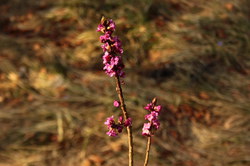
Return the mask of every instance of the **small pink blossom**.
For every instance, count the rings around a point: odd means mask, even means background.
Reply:
[[[160,125],[160,123],[158,119],[157,119],[153,121],[152,124],[155,129],[159,129]]]
[[[149,121],[152,121],[157,119],[158,115],[158,113],[154,111],[153,111],[149,114],[145,115],[145,119]]]
[[[149,123],[144,123],[144,125],[142,131],[142,135],[146,136],[150,136],[151,135],[150,128],[151,128],[151,124]]]
[[[108,126],[109,127],[111,127],[114,123],[115,125],[114,116],[110,116],[112,117],[108,117],[104,124]]]
[[[143,108],[149,111],[153,110],[152,103],[148,103],[150,104],[146,104],[148,105]]]
[[[162,106],[160,105],[156,106],[154,108],[155,111],[160,112],[162,108]]]
[[[114,21],[113,21],[111,18],[108,22],[107,30],[111,31],[115,31],[116,26]]]
[[[121,115],[118,119],[118,121],[121,125],[123,122],[123,117]]]
[[[116,36],[112,36],[112,35],[115,30],[116,26],[114,21],[110,19],[110,20],[103,18],[102,17],[101,23],[98,25],[97,30],[98,31],[104,33],[104,34],[100,36],[100,41],[105,44],[102,44],[101,46],[103,50],[104,53],[103,58],[103,62],[104,66],[103,69],[107,75],[108,75],[111,77],[115,76],[118,77],[124,77],[125,75],[126,74],[122,71],[125,66],[124,65],[122,61],[121,55],[123,54],[122,44],[118,37]]]
[[[100,36],[100,40],[103,44],[104,43],[109,40],[111,40],[111,38],[110,34],[105,33],[105,34]]]
[[[116,131],[115,130],[111,128],[106,134],[110,136],[113,136],[114,137],[118,135]]]
[[[121,115],[118,119],[118,120],[117,124],[114,120],[114,116],[110,116],[112,117],[108,117],[104,124],[107,126],[108,130],[108,132],[106,132],[107,135],[112,136],[117,136],[119,132],[120,133],[122,132],[124,127],[130,126],[132,125],[132,121],[131,118],[129,118],[123,122],[123,118]]]
[[[157,102],[156,98],[154,98],[151,103],[147,104],[147,106],[143,108],[145,109],[149,111],[150,111],[150,113],[146,115],[145,116],[145,120],[146,120],[150,121],[148,123],[144,123],[144,125],[142,131],[142,135],[147,136],[152,136],[154,132],[155,131],[159,129],[160,127],[160,123],[158,119],[159,114],[162,108],[162,106],[161,105],[155,106],[156,104],[156,100]]]
[[[111,51],[111,48],[108,42],[107,42],[102,45],[101,46],[103,50],[104,54],[106,51],[107,53]],[[107,63],[107,62],[106,61],[106,63]]]
[[[112,56],[107,52],[105,52],[102,58],[103,58],[103,63],[105,64],[111,60]]]
[[[99,32],[103,32],[103,34],[105,30],[105,26],[103,24],[99,24],[97,28],[98,33]]]
[[[132,120],[133,119],[129,118],[124,122],[124,126],[127,127],[132,125]]]
[[[116,100],[115,99],[113,104],[115,107],[119,107],[120,106],[120,102]]]
[[[113,45],[112,43],[113,49],[116,53],[121,54],[123,53],[122,44],[118,37],[116,36],[112,38],[112,41]]]

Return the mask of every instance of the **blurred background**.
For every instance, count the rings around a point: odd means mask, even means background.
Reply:
[[[153,138],[149,166],[245,166],[250,165],[250,49],[249,39],[250,33],[250,0],[242,0],[107,0],[0,0],[0,162],[2,166],[127,166],[127,137],[125,132],[116,138],[109,137],[105,134],[107,129],[103,124],[107,117],[112,115],[119,116],[121,111],[113,106],[113,100],[117,99],[114,79],[107,76],[102,70],[102,50],[100,46],[99,35],[95,30],[102,16],[112,18],[117,24],[116,33],[123,43],[126,78],[124,80],[123,89],[128,110],[133,120],[133,127],[135,147],[135,165],[143,165],[146,138],[141,135],[141,129],[144,122],[144,116],[148,112],[142,108],[156,96],[164,109],[161,115],[161,128]]]

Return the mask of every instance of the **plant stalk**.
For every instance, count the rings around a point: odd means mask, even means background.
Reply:
[[[147,145],[145,157],[144,166],[147,166],[149,158],[149,155],[151,143],[151,136],[148,136]]]
[[[129,117],[128,112],[127,112],[125,103],[122,90],[121,85],[120,79],[119,76],[114,77],[116,78],[116,89],[121,105],[121,111],[122,109],[124,119],[127,120]],[[132,130],[132,126],[127,126],[128,142],[129,151],[128,155],[129,159],[129,166],[133,166],[133,141]]]

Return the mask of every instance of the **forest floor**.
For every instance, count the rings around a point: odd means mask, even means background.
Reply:
[[[111,115],[120,116],[120,111],[113,106],[113,101],[118,98],[115,89],[115,81],[104,73],[102,69],[102,51],[96,29],[102,15],[114,20],[117,25],[116,33],[121,39],[124,49],[124,58],[126,76],[124,80],[123,89],[128,110],[133,120],[133,126],[135,150],[135,165],[143,165],[144,155],[146,144],[146,138],[141,135],[141,131],[147,111],[142,108],[156,96],[159,102],[164,108],[161,115],[161,128],[153,138],[149,166],[245,166],[250,165],[250,48],[250,21],[250,5],[248,0],[140,0],[136,1],[128,0],[107,1],[73,0],[59,0],[55,1],[43,0],[38,1],[30,0],[0,0],[0,127],[0,166],[127,166],[127,138],[125,132],[118,137],[114,138],[109,137],[105,134],[107,130],[103,123]]]

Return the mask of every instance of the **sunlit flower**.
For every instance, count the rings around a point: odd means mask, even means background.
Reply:
[[[105,34],[100,36],[100,41],[105,44],[101,45],[102,48],[104,53],[103,58],[103,64],[105,65],[103,68],[103,69],[107,75],[108,75],[111,77],[115,76],[118,77],[124,77],[125,75],[126,74],[122,71],[124,67],[121,56],[119,55],[123,54],[122,44],[118,37],[116,36],[112,36],[112,34],[115,30],[116,26],[114,21],[110,19],[110,20],[103,18],[102,17],[101,23],[98,25],[97,30],[98,31],[103,33]]]
[[[159,129],[160,125],[160,123],[158,119],[159,114],[162,109],[162,106],[161,105],[155,106],[156,104],[156,97],[151,103],[147,104],[147,106],[143,108],[145,109],[149,111],[150,111],[150,113],[146,115],[145,116],[145,120],[146,120],[150,121],[148,123],[144,123],[144,125],[142,131],[142,135],[147,136],[152,136],[154,132],[158,129]]]
[[[123,118],[121,115],[118,119],[118,120],[117,124],[114,120],[114,116],[110,116],[112,117],[108,117],[105,122],[104,124],[107,126],[108,130],[108,132],[106,132],[107,135],[112,136],[117,136],[119,132],[120,133],[122,132],[124,127],[131,126],[132,124],[132,120],[133,119],[129,118],[123,122]]]
[[[115,107],[119,107],[120,106],[120,102],[116,100],[115,100],[113,104]]]

